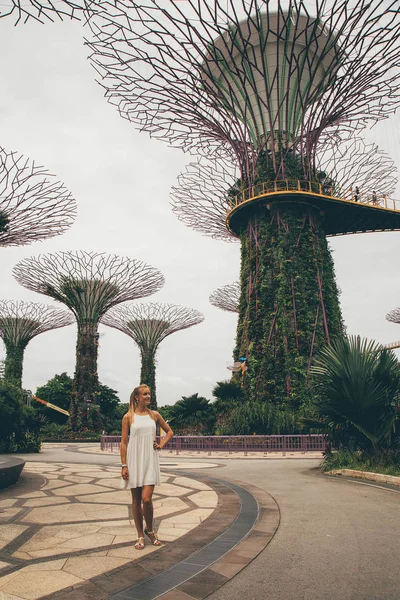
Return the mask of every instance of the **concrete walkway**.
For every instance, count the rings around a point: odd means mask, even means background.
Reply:
[[[1,560],[0,565],[0,592],[12,595],[14,599],[36,599],[69,587],[74,587],[92,578],[120,567],[135,559],[157,551],[156,547],[149,544],[140,552],[132,550],[137,535],[130,513],[130,492],[120,489],[119,467],[60,463],[44,463],[28,462],[25,468],[23,480],[12,489],[4,490],[0,497],[0,517],[2,524],[0,531]],[[154,506],[157,517],[159,537],[165,542],[174,542],[196,527],[211,515],[218,503],[218,494],[205,484],[183,476],[168,475],[163,473],[162,483],[154,497]],[[30,586],[25,585],[29,576]]]
[[[322,476],[318,468],[320,460],[305,458],[293,460],[267,460],[207,457],[161,456],[164,485],[157,489],[156,504],[157,525],[166,544],[159,550],[148,545],[140,557],[132,547],[135,535],[128,511],[126,492],[118,490],[119,478],[118,457],[70,446],[46,448],[40,455],[28,455],[23,482],[0,493],[0,517],[4,523],[0,540],[0,600],[35,600],[39,598],[66,600],[104,600],[116,594],[123,600],[160,597],[164,600],[198,600],[205,597],[220,600],[400,600],[398,568],[400,558],[400,491],[348,480]],[[228,487],[232,481],[256,499],[259,509],[257,521],[246,537],[224,556],[204,568],[200,574],[180,584],[167,578],[170,591],[155,594],[157,577],[177,564],[183,574],[185,560],[217,540],[236,523],[244,504]],[[141,582],[153,580],[154,584],[149,596],[139,596]]]

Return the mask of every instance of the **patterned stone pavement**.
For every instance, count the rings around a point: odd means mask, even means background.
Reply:
[[[148,544],[142,552],[132,548],[137,534],[131,518],[130,493],[120,489],[119,467],[78,464],[29,462],[24,468],[24,477],[30,476],[30,489],[13,492],[4,489],[0,494],[0,600],[34,600],[66,590],[77,590],[95,578],[118,570],[160,550]],[[198,526],[213,513],[219,501],[215,491],[203,482],[179,475],[162,473],[162,486],[157,488],[154,497],[157,530],[163,542],[174,542]]]

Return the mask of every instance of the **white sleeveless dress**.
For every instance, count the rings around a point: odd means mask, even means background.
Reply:
[[[160,469],[158,451],[153,448],[153,444],[156,434],[156,423],[148,414],[144,415],[135,414],[133,422],[130,429],[130,437],[127,450],[127,464],[129,476],[128,481],[124,481],[124,488],[134,488],[141,487],[145,485],[160,485]]]

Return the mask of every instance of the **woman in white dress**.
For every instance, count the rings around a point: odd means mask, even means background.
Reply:
[[[155,485],[160,485],[160,470],[158,452],[173,436],[173,431],[158,412],[149,409],[151,393],[147,385],[142,384],[134,389],[130,397],[130,405],[129,410],[122,419],[122,431],[120,451],[121,459],[121,475],[124,481],[124,488],[131,488],[132,500],[132,512],[138,535],[138,539],[135,545],[136,549],[140,550],[144,548],[145,541],[144,534],[148,536],[153,545],[160,547],[161,543],[153,529],[153,510],[152,497]],[[158,445],[156,438],[156,423],[167,433]],[[143,528],[143,517],[147,527]]]

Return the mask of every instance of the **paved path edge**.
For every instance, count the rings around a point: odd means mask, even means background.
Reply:
[[[258,505],[258,514],[256,522],[248,534],[231,550],[203,571],[166,593],[157,597],[157,600],[202,600],[210,595],[234,577],[256,558],[269,544],[278,530],[280,522],[280,509],[275,499],[267,492],[251,484],[245,483],[239,480],[223,478],[217,480],[232,483],[243,488],[253,495]]]
[[[237,518],[240,511],[240,504],[237,495],[224,485],[224,481],[238,485],[254,496],[258,506],[257,520],[248,534],[231,550],[198,574],[167,592],[156,597],[161,600],[202,600],[211,594],[241,571],[271,542],[279,526],[280,520],[280,510],[274,498],[263,490],[253,485],[236,480],[212,477],[182,470],[178,474],[202,481],[211,487],[218,493],[219,501],[217,509],[196,528],[175,542],[170,543],[154,553],[90,580],[82,584],[42,597],[42,600],[105,600],[129,587],[136,582],[142,582],[186,559],[188,555],[204,546],[227,530]]]
[[[400,477],[377,473],[372,472],[349,469],[333,469],[335,470],[328,471],[324,473],[325,475],[342,476],[352,477],[366,480],[373,481],[380,483],[385,483],[393,485],[400,486]]]

